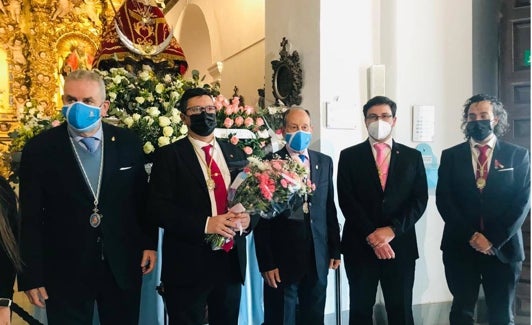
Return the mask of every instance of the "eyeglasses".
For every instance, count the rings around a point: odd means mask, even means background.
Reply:
[[[201,112],[205,112],[210,114],[216,112],[216,107],[211,105],[212,106],[194,106],[186,108],[186,111],[191,113],[193,115],[200,114]]]
[[[393,117],[391,114],[384,114],[380,116],[375,114],[368,114],[370,115],[366,116],[366,120],[372,121],[376,121],[379,119],[383,120],[384,121],[389,121],[394,118]]]

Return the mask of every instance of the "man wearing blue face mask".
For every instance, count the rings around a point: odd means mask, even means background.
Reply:
[[[530,159],[528,150],[499,139],[508,128],[507,113],[499,99],[488,95],[480,94],[472,97],[466,101],[462,115],[462,127],[467,141],[457,145],[442,152],[436,195],[436,205],[445,223],[441,247],[447,283],[453,297],[453,301],[449,318],[451,325],[474,323],[474,312],[481,283],[483,288],[488,311],[489,324],[514,324],[513,307],[517,284],[522,268],[522,262],[525,258],[521,228],[530,210]]]
[[[128,130],[103,123],[101,117],[106,115],[109,104],[105,99],[105,84],[97,73],[78,69],[66,76],[63,97],[64,106],[62,111],[67,122],[37,136],[27,143],[23,150],[20,171],[21,235],[21,253],[24,264],[18,279],[18,289],[26,292],[31,303],[46,310],[49,325],[62,324],[92,325],[94,307],[96,301],[101,324],[138,324],[142,275],[151,272],[155,265],[157,241],[157,228],[148,226],[144,219],[144,200],[147,181],[141,144],[137,136]]]
[[[339,160],[337,182],[339,204],[345,218],[345,224],[342,236],[342,249],[350,290],[350,300],[349,325],[373,325],[373,312],[378,284],[381,284],[389,325],[413,325],[412,298],[416,260],[419,256],[416,240],[415,224],[424,213],[428,198],[427,182],[422,158],[419,151],[396,142],[392,137],[392,130],[395,125],[397,107],[394,101],[384,96],[376,96],[368,101],[362,108],[369,136],[366,141],[342,150]]]
[[[294,107],[285,112],[283,132],[286,142],[286,147],[275,153],[282,158],[289,156],[303,165],[308,171],[308,176],[316,188],[309,202],[304,202],[302,207],[294,211],[286,211],[272,219],[261,219],[254,231],[257,258],[260,270],[264,279],[264,325],[296,325],[296,305],[299,301],[299,323],[309,325],[324,324],[324,314],[328,269],[338,269],[340,262],[340,236],[332,182],[333,166],[332,159],[327,155],[308,149],[312,131],[309,111]]]

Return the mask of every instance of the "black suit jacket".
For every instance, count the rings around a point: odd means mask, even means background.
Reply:
[[[235,270],[237,278],[243,283],[245,278],[246,258],[246,242],[244,237],[237,235],[235,239],[235,247],[228,253],[220,251],[213,251],[205,241],[205,226],[207,217],[212,215],[208,191],[201,167],[191,142],[187,137],[158,149],[155,155],[150,181],[150,187],[149,210],[155,223],[164,229],[162,275],[162,280],[165,284],[174,285],[186,285],[197,284],[217,277],[228,270],[220,268],[220,254],[237,254]],[[238,147],[226,142],[218,141],[222,149],[225,160],[230,170],[233,180],[247,163],[246,155]]]
[[[144,157],[141,144],[137,136],[128,130],[103,123],[104,158],[101,190],[98,207],[103,216],[101,226],[95,229],[90,226],[89,219],[93,209],[93,196],[78,165],[65,123],[35,137],[27,143],[22,154],[20,173],[20,193],[22,224],[21,229],[21,251],[25,267],[19,278],[19,290],[26,290],[44,286],[50,296],[59,293],[75,296],[93,295],[96,267],[101,257],[99,237],[103,244],[103,253],[119,286],[123,288],[139,285],[141,280],[140,263],[143,249],[156,249],[157,228],[142,228],[145,208],[146,173],[144,169]]]
[[[390,163],[385,190],[382,190],[374,158],[369,140],[345,149],[341,152],[339,162],[337,180],[339,204],[345,218],[345,224],[342,236],[342,252],[358,259],[376,259],[375,253],[366,241],[366,237],[379,227],[393,226],[395,230],[395,237],[390,243],[396,255],[396,260],[410,260],[419,258],[416,239],[415,224],[425,211],[428,198],[427,182],[424,165],[419,151],[395,142],[391,149]]]
[[[442,251],[451,251],[456,255],[473,249],[469,244],[469,240],[476,231],[482,232],[494,246],[496,255],[502,262],[513,262],[525,260],[521,227],[530,209],[530,159],[528,150],[498,139],[494,148],[489,171],[486,186],[481,193],[476,187],[475,176],[472,163],[472,156],[469,142],[465,142],[443,151],[442,154],[436,193],[436,204],[445,224],[441,247]],[[479,229],[479,223],[481,215],[484,222],[484,232]]]
[[[310,180],[316,185],[316,189],[311,198],[309,216],[303,220],[296,220],[290,219],[292,212],[288,210],[273,219],[261,219],[254,230],[256,253],[260,271],[264,272],[279,268],[281,280],[285,283],[292,283],[304,275],[311,263],[315,263],[317,274],[320,280],[325,282],[328,274],[329,262],[331,258],[340,259],[340,234],[336,208],[334,201],[334,189],[332,181],[333,169],[332,159],[328,156],[315,151],[309,150],[310,174]],[[285,148],[276,153],[282,158],[290,154]],[[309,255],[314,251],[314,257]]]
[[[4,221],[8,227],[10,227],[16,240],[18,241],[18,226],[17,197],[7,181],[2,177],[0,177],[0,205],[1,213],[0,218],[4,218]],[[3,245],[0,245],[0,298],[11,298],[13,294],[13,287],[16,273],[12,262],[8,256]],[[4,240],[4,238],[0,239],[0,240]]]

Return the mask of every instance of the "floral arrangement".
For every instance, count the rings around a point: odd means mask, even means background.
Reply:
[[[110,103],[109,115],[116,120],[117,125],[131,129],[142,139],[144,154],[152,154],[155,149],[176,141],[185,136],[188,131],[186,126],[180,118],[180,113],[176,107],[178,102],[182,95],[187,89],[200,86],[199,73],[193,70],[193,80],[184,80],[181,75],[166,74],[162,76],[157,75],[148,65],[144,65],[142,69],[137,74],[133,74],[123,68],[112,68],[108,71],[97,71],[102,75]],[[208,84],[201,87],[210,88],[214,95],[218,94],[217,87],[212,88]]]
[[[284,121],[283,120],[284,113],[289,109],[285,106],[268,106],[264,111],[264,117],[268,125],[275,133],[278,137],[282,137],[282,130]]]
[[[241,105],[239,96],[233,97],[230,101],[222,95],[218,95],[215,99],[214,104],[217,109],[217,124],[219,128],[232,130],[237,129],[245,129],[251,131],[253,136],[244,138],[231,131],[227,136],[228,140],[233,144],[238,146],[248,155],[254,155],[260,157],[264,156],[266,146],[270,140],[270,136],[261,113],[256,111],[254,107],[247,105]]]
[[[307,213],[309,208],[307,203],[315,189],[315,184],[311,183],[307,175],[308,173],[302,164],[288,156],[282,159],[277,154],[270,160],[264,160],[255,156],[248,157],[249,164],[237,177],[228,190],[228,199],[230,207],[242,205],[245,211],[251,214],[257,214],[264,218],[272,218],[289,209],[294,211],[302,207],[303,212]],[[223,248],[230,242],[224,237],[217,234],[209,234],[205,239],[213,249]]]

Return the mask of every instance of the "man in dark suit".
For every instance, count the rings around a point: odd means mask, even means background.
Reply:
[[[462,118],[462,125],[467,141],[443,151],[439,171],[439,177],[436,192],[436,204],[445,224],[441,246],[447,283],[453,297],[450,319],[450,324],[474,324],[474,312],[481,282],[484,290],[491,325],[514,324],[512,312],[516,286],[525,257],[521,227],[530,209],[530,159],[528,150],[498,139],[508,129],[507,114],[499,100],[491,96],[480,94],[470,98],[465,103]]]
[[[296,325],[296,305],[299,300],[300,324],[324,324],[324,311],[326,298],[327,278],[329,268],[336,269],[340,266],[340,234],[332,182],[333,166],[331,157],[309,149],[312,129],[309,112],[301,108],[291,108],[285,113],[283,131],[287,144],[283,149],[275,153],[282,159],[288,156],[302,164],[307,169],[309,179],[317,187],[310,200],[294,211],[288,210],[272,219],[261,219],[254,231],[257,258],[260,270],[264,279],[264,325]]]
[[[413,324],[412,305],[412,294],[416,260],[419,256],[416,239],[415,224],[423,214],[428,199],[426,175],[420,152],[392,140],[392,130],[396,122],[396,104],[389,97],[377,96],[369,100],[362,108],[369,137],[366,141],[343,150],[340,155],[337,180],[339,204],[345,218],[345,225],[342,236],[342,249],[350,290],[350,324],[374,324],[372,319],[377,287],[380,280],[389,324]]]
[[[181,116],[189,131],[187,137],[161,148],[156,152],[150,180],[150,210],[156,223],[164,229],[163,248],[162,280],[165,292],[164,296],[171,324],[186,325],[197,325],[202,324],[207,304],[209,325],[237,325],[240,300],[241,286],[245,278],[246,256],[246,241],[244,235],[251,229],[250,216],[246,213],[227,212],[227,189],[231,182],[247,163],[246,156],[242,150],[229,143],[216,140],[213,133],[216,126],[216,110],[212,96],[205,88],[194,88],[186,91],[180,100],[179,105]],[[227,252],[220,249],[214,250],[205,240],[207,234],[218,234],[226,237],[232,248]],[[245,231],[241,233],[237,231],[240,227]]]
[[[144,228],[146,177],[142,147],[137,136],[125,129],[112,126],[101,122],[101,117],[106,115],[109,104],[105,99],[105,84],[97,73],[79,69],[65,77],[63,101],[63,110],[67,123],[40,134],[28,142],[23,151],[20,170],[21,228],[21,250],[24,268],[19,277],[19,289],[24,290],[31,303],[43,308],[46,304],[48,324],[92,324],[94,305],[96,300],[101,324],[137,324],[140,304],[140,291],[142,276],[153,269],[156,257],[156,244],[157,228]]]

